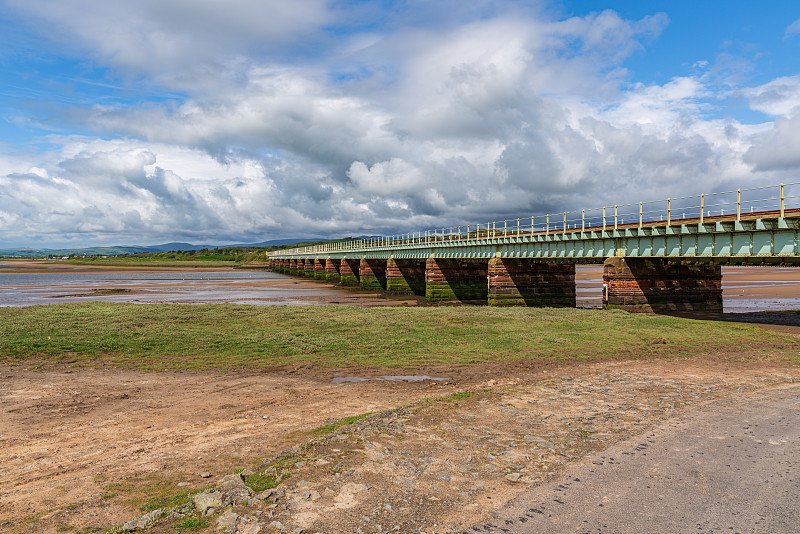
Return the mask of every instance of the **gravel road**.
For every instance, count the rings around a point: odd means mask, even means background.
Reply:
[[[624,441],[567,469],[561,477],[524,493],[496,514],[495,520],[470,528],[470,532],[500,532],[512,534],[546,533],[665,533],[692,532],[787,533],[800,531],[800,385],[790,385],[720,400],[662,423],[649,433]]]

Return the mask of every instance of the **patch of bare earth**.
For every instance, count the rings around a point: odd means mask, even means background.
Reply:
[[[334,436],[289,450],[278,463],[263,462],[260,470],[291,475],[269,499],[233,508],[252,531],[272,532],[277,530],[333,533],[459,532],[487,517],[527,486],[543,480],[568,462],[605,447],[687,407],[729,395],[744,395],[753,390],[800,379],[800,369],[795,364],[759,358],[751,354],[727,354],[705,359],[549,364],[519,362],[468,367],[436,367],[408,373],[452,378],[448,381],[401,382],[381,381],[331,383],[334,371],[296,367],[270,373],[146,372],[49,366],[39,370],[20,367],[0,368],[0,531],[65,532],[91,527],[107,529],[143,514],[123,497],[108,490],[110,484],[149,477],[173,485],[175,490],[204,487],[236,468],[257,467],[260,461],[310,439],[306,431],[349,415],[382,412],[340,429]],[[163,520],[151,528],[155,532],[171,532],[175,521]],[[339,374],[364,376],[359,369],[346,369]],[[372,370],[370,375],[397,374],[396,370],[383,372]],[[469,388],[470,396],[449,394]],[[209,519],[213,531],[218,515]]]

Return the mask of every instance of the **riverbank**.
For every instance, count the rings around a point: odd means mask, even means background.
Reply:
[[[398,525],[400,532],[450,532],[485,517],[528,484],[671,413],[708,400],[798,379],[798,334],[769,331],[757,325],[574,309],[409,308],[202,306],[88,303],[0,309],[0,455],[4,469],[0,475],[0,531],[85,532],[111,528],[153,509],[171,510],[191,501],[191,496],[233,470],[252,469],[258,488],[283,480],[272,498],[236,507],[242,525],[280,523],[289,529],[313,528],[312,532],[384,532]],[[202,517],[190,507],[153,527],[158,532],[214,529],[219,515]],[[369,413],[377,414],[342,428],[335,422]]]

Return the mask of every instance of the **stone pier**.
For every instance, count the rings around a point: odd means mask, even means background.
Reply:
[[[686,264],[676,260],[656,258],[628,258],[614,257],[604,261],[604,308],[617,308],[635,312],[667,313],[672,312],[722,312],[722,277],[720,265],[694,264]]]
[[[327,276],[326,269],[326,259],[314,259],[314,278],[321,280],[326,280]]]
[[[315,268],[313,259],[304,259],[304,265],[302,273],[305,277],[314,278]]]
[[[325,262],[325,266],[326,280],[330,282],[340,282],[340,267],[343,261],[339,259],[326,259]]]
[[[495,258],[490,259],[488,266],[489,287],[488,304],[496,306],[566,307],[576,307],[575,264],[566,263],[553,263],[527,259]]]
[[[426,262],[422,260],[396,259],[388,259],[386,269],[386,293],[390,295],[414,295],[425,296],[426,290]]]
[[[347,286],[358,286],[360,281],[360,259],[353,259],[343,258],[341,261],[339,273],[340,277],[339,284]]]
[[[361,259],[359,267],[359,281],[361,288],[369,290],[386,290],[386,260],[380,259]]]
[[[431,301],[454,301],[476,303],[486,303],[488,294],[488,260],[473,260],[428,258],[426,262],[425,282],[426,286],[425,297]]]

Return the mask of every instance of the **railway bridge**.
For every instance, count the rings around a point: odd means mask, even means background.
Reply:
[[[574,307],[576,303],[575,266],[582,263],[603,264],[603,307],[655,313],[682,311],[722,312],[722,265],[800,265],[800,182],[583,210],[362,239],[329,242],[324,244],[270,252],[267,259],[272,270],[383,292],[390,295],[421,295],[431,301],[458,301],[503,306],[533,306]]]

